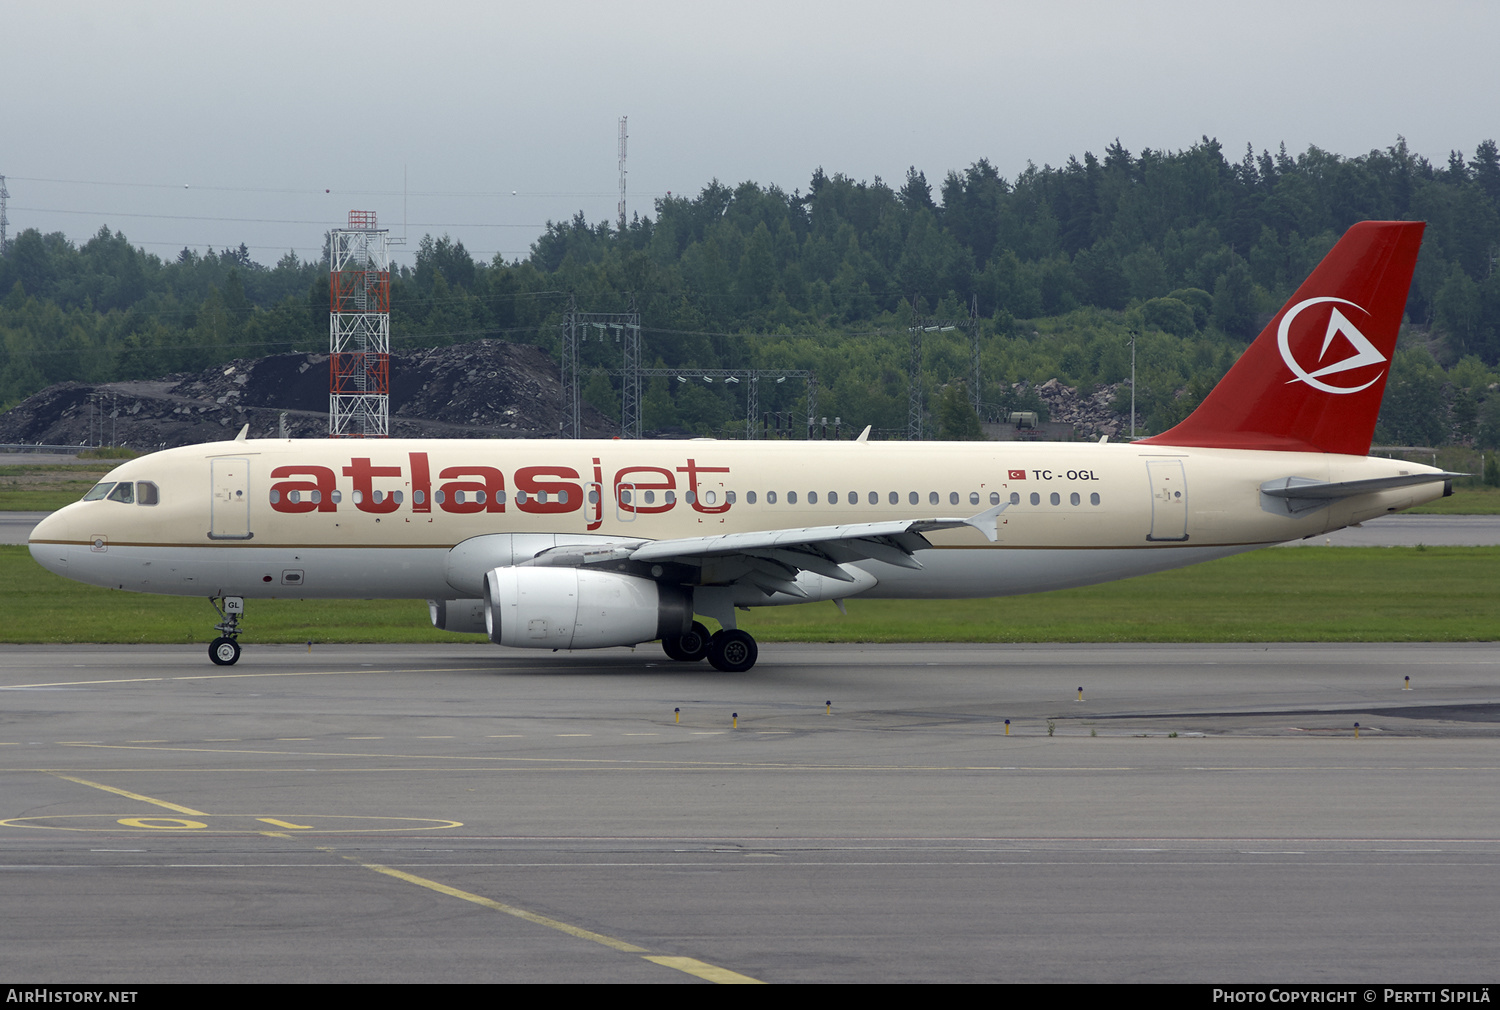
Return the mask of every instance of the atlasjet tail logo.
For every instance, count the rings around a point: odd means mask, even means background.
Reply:
[[[1290,346],[1290,332],[1293,321],[1305,309],[1321,303],[1335,303],[1350,306],[1368,315],[1367,311],[1355,303],[1338,297],[1324,296],[1305,300],[1292,307],[1283,317],[1278,328],[1278,346],[1283,360],[1296,377],[1291,382],[1301,381],[1324,392],[1335,394],[1356,393],[1368,388],[1384,375],[1384,370],[1362,385],[1344,386],[1324,382],[1322,378],[1365,366],[1383,363],[1387,360],[1364,334],[1337,308],[1332,308],[1320,351],[1311,371],[1299,363]],[[1342,335],[1354,352],[1327,365],[1322,363],[1336,337]]]

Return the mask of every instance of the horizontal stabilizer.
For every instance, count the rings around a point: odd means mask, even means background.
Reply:
[[[1410,474],[1343,482],[1322,482],[1304,478],[1289,477],[1267,482],[1261,485],[1261,492],[1275,497],[1337,500],[1363,494],[1449,480],[1470,475],[1466,474],[1434,471],[1417,474]]]
[[[1322,508],[1336,501],[1360,495],[1438,482],[1445,482],[1467,474],[1434,471],[1350,481],[1328,482],[1307,478],[1291,476],[1263,483],[1260,488],[1263,495],[1280,500],[1277,512],[1284,508],[1287,514],[1296,515]]]

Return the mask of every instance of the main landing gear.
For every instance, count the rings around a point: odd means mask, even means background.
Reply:
[[[696,621],[684,636],[662,640],[663,651],[674,660],[693,662],[706,658],[714,668],[723,672],[744,672],[753,667],[758,657],[758,647],[753,637],[746,632],[736,629],[726,629],[710,635],[707,627]]]
[[[221,609],[218,599],[210,597],[210,601],[222,620],[214,628],[222,634],[209,645],[209,655],[213,664],[223,666],[234,665],[240,657],[241,650],[236,639],[240,632],[239,623],[244,611],[244,602],[242,597],[223,597],[223,605]]]
[[[700,661],[708,655],[710,634],[706,626],[695,621],[688,632],[679,638],[663,638],[662,647],[667,656],[674,660],[690,662]]]

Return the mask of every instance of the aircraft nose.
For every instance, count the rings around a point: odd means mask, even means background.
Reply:
[[[69,546],[61,541],[69,539],[66,534],[69,523],[67,518],[63,516],[64,508],[44,518],[32,530],[28,540],[29,551],[36,562],[53,573],[66,576],[68,572],[68,558]]]

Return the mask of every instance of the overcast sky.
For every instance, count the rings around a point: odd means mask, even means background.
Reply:
[[[1435,163],[1498,137],[1500,4],[1475,2],[1041,3],[926,2],[590,3],[217,3],[52,1],[6,5],[0,27],[0,173],[7,177],[9,235],[33,227],[84,241],[105,224],[156,255],[248,244],[254,259],[270,265],[290,248],[306,259],[320,254],[324,230],[344,224],[349,209],[371,209],[413,248],[423,233],[452,234],[479,258],[524,256],[548,219],[613,220],[618,197],[617,120],[628,115],[628,206],[647,214],[663,193],[695,195],[712,179],[805,189],[815,168],[898,185],[913,164],[936,186],[946,173],[987,157],[1004,176],[1105,148],[1117,136],[1127,149],[1183,149],[1208,134],[1236,161],[1247,145],[1299,153],[1312,144],[1350,157],[1393,144],[1398,135]]]

